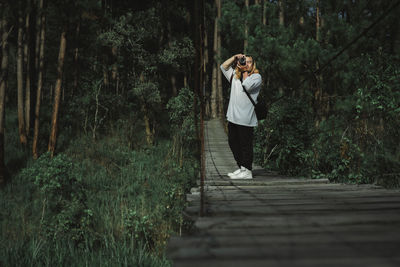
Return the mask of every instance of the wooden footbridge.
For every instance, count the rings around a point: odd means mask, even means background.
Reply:
[[[253,172],[254,180],[232,180],[225,174],[237,168],[228,146],[227,137],[219,120],[206,121],[205,128],[206,177],[204,188],[204,216],[199,216],[200,206],[200,189],[195,187],[187,197],[189,205],[185,212],[193,218],[195,228],[193,232],[178,236],[171,237],[168,244],[167,255],[172,261],[174,266],[230,266],[347,266],[400,266],[400,190],[389,190],[373,185],[349,185],[329,183],[327,179],[313,180],[280,176],[266,171],[256,166]]]

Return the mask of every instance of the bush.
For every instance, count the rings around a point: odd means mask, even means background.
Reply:
[[[46,237],[54,240],[61,239],[69,239],[79,243],[83,241],[84,237],[90,230],[91,218],[93,214],[91,210],[87,208],[86,186],[82,180],[82,176],[74,165],[73,161],[64,154],[60,154],[51,159],[49,153],[44,154],[30,166],[24,169],[19,176],[31,178],[39,191],[39,197],[38,204],[42,205],[41,224],[41,229]]]
[[[306,106],[300,100],[290,99],[286,102],[282,103],[275,103],[271,108],[267,119],[260,123],[255,132],[255,154],[256,162],[263,166],[280,172],[284,174],[297,175],[307,175],[310,171],[312,163],[311,138],[312,137],[310,116]]]
[[[400,90],[398,80],[400,69],[393,59],[387,55],[378,53],[374,55],[363,55],[350,62],[351,68],[357,71],[357,75],[352,82],[354,83],[354,89],[351,96],[336,101],[334,109],[335,113],[322,123],[312,147],[318,153],[317,161],[314,167],[314,175],[328,177],[331,181],[357,183],[377,183],[392,187],[399,185],[400,175],[400,149],[399,145],[400,111]]]
[[[194,121],[194,95],[190,88],[182,88],[179,92],[178,96],[173,98],[169,101],[167,106],[169,114],[171,127],[171,131],[174,139],[172,151],[174,156],[179,156],[181,164],[182,165],[183,158],[186,156],[193,156],[193,151],[197,152],[196,148],[194,151],[192,147],[197,147],[197,142],[196,129]],[[200,105],[198,105],[197,110],[200,110]]]

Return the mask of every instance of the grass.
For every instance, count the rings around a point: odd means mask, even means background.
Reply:
[[[72,162],[73,168],[66,167],[65,171],[72,178],[68,180],[61,180],[61,186],[51,184],[39,185],[34,181],[39,176],[53,173],[50,167],[30,160],[25,168],[29,172],[18,172],[13,169],[13,179],[2,191],[0,197],[0,266],[171,266],[164,252],[169,235],[191,226],[180,215],[185,206],[185,194],[192,186],[197,173],[197,162],[192,159],[185,160],[181,168],[170,152],[171,143],[167,140],[161,140],[153,147],[143,147],[139,150],[131,150],[118,135],[105,137],[95,142],[91,138],[83,137],[74,140],[63,153],[65,157],[61,160]],[[76,183],[80,181],[64,199],[59,193],[64,192],[70,183]],[[15,158],[26,158],[26,154],[20,155],[15,151]],[[76,201],[74,196],[81,193],[83,197]],[[56,207],[49,208],[53,202]],[[76,237],[78,232],[78,240],[70,237]]]

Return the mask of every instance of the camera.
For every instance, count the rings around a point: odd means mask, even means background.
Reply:
[[[238,61],[240,65],[245,66],[246,64],[246,57],[244,56],[240,58],[239,57]]]

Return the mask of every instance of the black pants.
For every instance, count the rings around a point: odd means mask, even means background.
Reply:
[[[239,167],[242,166],[252,171],[253,153],[253,127],[249,127],[235,124],[228,121],[228,140],[230,148]]]

